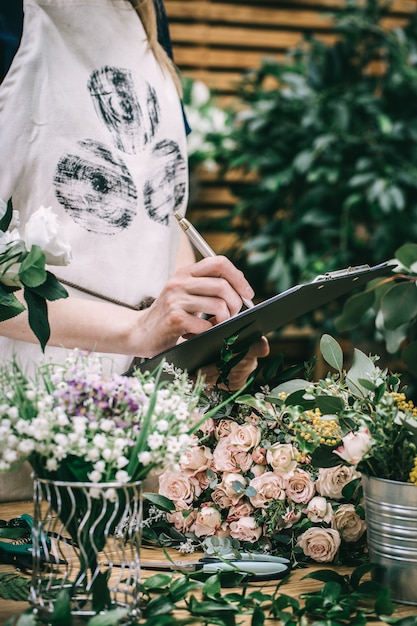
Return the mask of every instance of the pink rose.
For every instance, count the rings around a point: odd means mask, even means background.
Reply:
[[[196,510],[192,509],[184,509],[169,513],[166,514],[167,521],[175,527],[175,529],[182,533],[185,533],[190,531],[195,521],[196,517]]]
[[[238,427],[238,424],[233,420],[226,419],[222,419],[217,422],[215,429],[215,437],[219,440],[230,435],[233,430]]]
[[[245,541],[253,543],[259,539],[262,533],[262,528],[257,525],[253,517],[242,517],[237,520],[230,523],[230,536],[240,541]]]
[[[219,441],[216,447],[213,452],[213,465],[215,470],[219,472],[232,472],[235,468],[235,464],[232,458],[232,454],[233,450],[231,445],[229,436],[223,436]]]
[[[230,507],[227,518],[227,522],[235,521],[243,517],[249,517],[253,511],[253,507],[251,505],[248,501],[240,501],[239,503]]]
[[[199,430],[205,435],[210,435],[214,433],[216,424],[215,420],[213,418],[209,418],[200,426]],[[201,418],[201,415],[198,416]]]
[[[244,494],[244,489],[246,488],[247,482],[245,478],[240,474],[235,473],[231,472],[225,472],[222,477],[222,481],[219,486],[220,489],[223,489],[226,494],[231,500],[231,504],[237,504]],[[241,489],[237,491],[235,489],[235,483],[239,483]]]
[[[180,468],[194,473],[201,472],[209,468],[212,463],[213,455],[210,449],[206,446],[195,446],[188,449],[182,456],[180,462]]]
[[[367,427],[362,427],[356,432],[349,432],[342,440],[343,444],[333,451],[336,454],[348,463],[355,465],[359,463],[367,452],[372,448],[372,440],[370,432]]]
[[[188,504],[191,504],[195,495],[195,490],[188,476],[184,474],[175,473],[171,471],[166,471],[159,476],[159,493],[164,496],[172,500],[173,502],[182,501]]]
[[[261,436],[261,432],[255,425],[251,424],[244,424],[239,426],[231,432],[230,436],[230,440],[233,446],[235,446],[239,451],[243,452],[247,452],[251,449],[256,447],[260,442]]]
[[[212,492],[211,497],[212,501],[221,509],[228,509],[232,504],[232,498],[227,494],[223,488],[218,487]]]
[[[195,523],[193,527],[193,531],[197,537],[214,535],[216,531],[220,528],[221,522],[221,515],[219,511],[215,508],[210,506],[203,506],[197,513]]]
[[[307,517],[314,523],[322,522],[329,523],[332,521],[333,515],[333,510],[331,504],[324,497],[320,496],[314,496],[310,501],[307,506],[306,511]]]
[[[251,472],[254,476],[255,477],[261,476],[262,474],[266,473],[267,470],[267,466],[266,465],[262,465],[254,464],[250,469]]]
[[[291,444],[287,444],[275,443],[267,451],[267,461],[274,471],[276,473],[281,475],[285,478],[288,478],[293,472],[297,466],[297,462],[295,458],[296,450]]]
[[[287,508],[286,512],[283,517],[284,526],[285,528],[289,528],[300,519],[302,515],[302,511],[294,508]]]
[[[260,465],[264,465],[267,463],[266,454],[266,449],[262,447],[258,446],[252,452],[252,456],[253,462]]]
[[[248,484],[256,490],[256,495],[249,498],[252,505],[256,508],[264,508],[271,502],[275,500],[284,500],[285,496],[285,482],[283,478],[273,472],[266,472],[258,477],[253,478]]]
[[[359,540],[366,530],[366,523],[356,512],[353,504],[343,504],[338,508],[334,514],[333,522],[332,526],[337,530],[338,530],[343,540],[347,542],[354,542]]]
[[[297,544],[303,551],[304,555],[312,559],[317,562],[331,562],[334,558],[341,544],[341,539],[337,530],[327,528],[315,527],[311,527],[304,532],[298,539]]]
[[[210,485],[212,479],[210,477],[205,470],[201,472],[197,472],[194,476],[193,479],[197,482],[201,492],[207,490]]]
[[[361,476],[353,467],[347,466],[335,466],[337,467],[325,468],[320,468],[319,472],[319,476],[315,484],[317,492],[321,495],[327,498],[338,500],[343,499],[342,491],[346,484]]]
[[[289,499],[296,503],[307,503],[313,496],[315,492],[315,486],[310,476],[306,471],[296,468],[292,476],[291,475],[287,480],[286,494]]]
[[[233,450],[232,448],[231,454],[231,458],[236,470],[241,471],[245,473],[251,468],[253,462],[251,454],[247,452],[238,450]]]

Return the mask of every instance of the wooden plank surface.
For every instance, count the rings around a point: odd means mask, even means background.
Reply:
[[[298,598],[303,593],[314,591],[322,587],[322,583],[309,579],[303,580],[306,574],[317,569],[332,569],[344,574],[351,573],[351,568],[328,566],[318,564],[307,568],[299,569],[292,572],[288,581],[283,584],[281,588],[282,593]],[[9,519],[25,513],[31,514],[33,510],[33,501],[0,503],[0,519]],[[0,624],[4,625],[9,618],[19,615],[29,607],[28,603],[0,599]],[[160,548],[142,548],[140,558],[144,561],[160,561],[165,559],[163,552]],[[277,585],[273,582],[249,583],[250,590],[262,588],[263,593],[272,593]],[[417,615],[417,607],[404,606],[399,607],[398,616]],[[15,572],[13,566],[0,564],[0,572]],[[201,555],[181,555],[181,560],[194,560]],[[242,618],[242,626],[249,626],[251,622],[250,615],[246,618]],[[156,571],[142,570],[143,577],[154,575]],[[178,559],[178,552],[169,549],[170,556],[174,559]],[[74,622],[74,626],[78,626],[78,622]],[[377,623],[384,624],[382,621]]]

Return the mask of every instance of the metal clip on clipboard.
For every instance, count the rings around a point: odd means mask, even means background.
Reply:
[[[367,264],[356,266],[350,266],[346,268],[334,271],[327,272],[319,275],[314,278],[313,283],[329,280],[336,278],[341,278],[347,276],[351,274],[357,274],[363,272],[369,271],[371,267]],[[357,280],[358,276],[355,276],[353,280]]]

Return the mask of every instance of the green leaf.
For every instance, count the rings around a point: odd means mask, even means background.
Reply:
[[[417,288],[415,282],[406,282],[393,285],[385,294],[381,301],[381,310],[383,317],[385,327],[390,330],[396,329],[403,324],[412,321],[417,314]]]
[[[175,504],[171,500],[164,496],[157,493],[151,492],[143,492],[143,498],[150,502],[160,510],[167,512],[171,512],[171,511],[175,510]]]
[[[143,612],[145,617],[165,615],[170,613],[176,608],[174,603],[168,598],[164,595],[160,595],[151,599],[147,605]]]
[[[397,250],[396,249],[395,257],[399,260],[401,264],[408,268],[410,268],[417,260],[417,244],[411,243],[406,243]]]
[[[68,590],[64,590],[59,593],[58,597],[54,603],[54,607],[52,615],[50,618],[50,622],[51,626],[71,626],[72,622],[71,609],[70,598]]]
[[[307,579],[311,579],[318,580],[325,583],[332,582],[337,583],[340,587],[344,587],[346,583],[344,576],[340,574],[333,570],[316,570],[302,577],[302,580]]]
[[[415,376],[417,376],[417,342],[412,342],[403,350],[402,354],[402,358],[406,366],[408,371]]]
[[[379,595],[375,603],[375,612],[379,615],[391,615],[394,610],[394,606],[392,600],[390,596],[390,592],[388,588],[384,588]]]
[[[373,306],[375,297],[373,291],[364,291],[349,298],[345,303],[341,315],[335,319],[335,326],[338,332],[345,332],[351,330],[360,324],[363,317],[366,313]]]
[[[23,260],[19,269],[19,277],[22,283],[23,284],[28,287],[37,287],[46,281],[46,277],[45,260],[45,256],[40,247],[34,245],[29,252],[24,260]]]
[[[332,367],[341,373],[343,366],[343,353],[341,348],[337,341],[331,336],[327,334],[323,334],[320,340],[320,350],[325,361]]]
[[[255,605],[252,616],[251,625],[252,626],[264,626],[266,617],[265,613],[261,607],[257,605]]]
[[[25,311],[24,305],[12,294],[10,294],[10,301],[5,304],[3,298],[0,299],[0,322],[1,322],[16,316]]]
[[[19,574],[4,572],[0,572],[0,597],[10,600],[19,601],[25,601],[29,598],[30,580]]]
[[[54,275],[50,272],[46,270],[46,278],[44,282],[40,285],[36,287],[31,287],[32,292],[36,293],[47,300],[52,301],[68,297],[68,293],[66,289],[60,284]]]
[[[0,231],[6,232],[9,227],[12,218],[13,212],[12,199],[10,198],[7,203],[6,210],[6,211],[0,220]]]
[[[146,578],[142,583],[144,588],[150,590],[158,590],[166,588],[171,583],[173,576],[172,574],[167,574],[159,573]]]
[[[344,402],[342,398],[323,394],[316,396],[316,402],[318,407],[323,415],[332,415],[337,414],[344,409]]]
[[[348,388],[355,394],[366,398],[367,391],[360,382],[361,379],[368,379],[372,377],[375,371],[375,366],[372,360],[361,351],[356,348],[354,350],[353,363],[346,375],[346,380]]]
[[[24,289],[24,297],[27,304],[29,323],[30,327],[39,341],[41,346],[43,352],[50,337],[50,328],[48,319],[47,306],[45,299],[35,293],[30,288],[26,287]]]

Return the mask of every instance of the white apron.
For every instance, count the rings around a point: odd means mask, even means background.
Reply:
[[[170,77],[163,73],[149,49],[140,19],[127,0],[24,0],[24,28],[21,44],[0,90],[0,198],[7,201],[11,196],[23,226],[29,215],[41,205],[52,206],[72,246],[73,258],[70,266],[49,268],[58,276],[84,288],[130,305],[137,305],[144,297],[157,295],[171,274],[178,247],[180,230],[173,217],[174,211],[185,212],[188,181],[184,124],[178,95]],[[40,347],[0,337],[0,361],[8,361],[16,354],[27,369],[43,358]],[[0,477],[0,500],[31,497],[32,488],[27,471]],[[124,372],[132,359],[127,355],[109,355],[114,369]],[[46,347],[45,357],[60,361],[65,354],[63,349]],[[77,290],[68,290],[78,297],[92,298]]]

